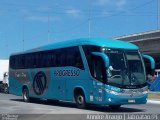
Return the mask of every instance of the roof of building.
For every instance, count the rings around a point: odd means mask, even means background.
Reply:
[[[149,31],[138,33],[132,34],[121,36],[115,37],[112,39],[122,40],[131,42],[140,41],[148,40],[160,38],[160,30],[151,30],[153,31]]]

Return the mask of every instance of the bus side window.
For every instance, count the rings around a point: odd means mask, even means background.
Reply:
[[[15,69],[15,56],[11,56],[10,58],[10,62],[9,65],[10,63],[10,68]]]
[[[56,63],[55,61],[55,67],[60,67],[61,66],[60,63],[60,58],[61,50],[57,49],[55,50],[54,50],[56,57],[56,61],[55,59]]]
[[[66,53],[65,49],[61,49],[60,60],[60,66],[62,67],[66,66]]]
[[[56,64],[56,56],[55,52],[52,52],[51,57],[51,62],[50,60],[51,64],[50,62],[51,66],[54,66],[55,68]]]
[[[94,78],[104,83],[106,80],[106,75],[104,62],[102,58],[97,56],[92,56],[92,68],[91,73]]]
[[[89,45],[85,45],[81,47],[83,47],[83,50],[85,54],[87,61],[90,72],[93,78],[93,73],[92,70],[93,72],[93,67],[92,62],[93,60],[91,56],[92,56],[92,52],[100,52],[100,47]]]
[[[75,47],[70,47],[65,50],[66,52],[66,66],[71,66],[79,68],[83,70],[84,70],[84,68],[81,56],[80,52],[78,47],[77,46]]]
[[[75,64],[73,52],[72,52],[68,50],[67,53],[66,60],[67,58],[67,66],[73,66]]]
[[[84,68],[81,56],[78,46],[77,48],[76,46],[75,51],[75,56],[74,54],[75,58],[74,56],[75,62],[75,67],[77,67],[83,70],[84,70]]]
[[[76,59],[76,63],[75,66],[84,70],[84,68],[81,57],[80,55],[77,55],[75,59]]]

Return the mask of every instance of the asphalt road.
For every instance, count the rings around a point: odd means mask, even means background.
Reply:
[[[112,110],[108,107],[97,106],[93,105],[86,109],[78,109],[74,103],[66,102],[61,102],[57,104],[53,104],[46,102],[48,101],[42,100],[37,101],[30,103],[26,103],[22,101],[22,97],[12,95],[8,94],[4,94],[0,93],[0,113],[2,116],[1,115],[0,120],[3,115],[4,118],[6,114],[20,114],[19,118],[24,120],[33,119],[39,120],[40,119],[44,120],[44,116],[45,118],[46,119],[55,118],[55,116],[57,116],[61,117],[61,119],[59,117],[59,120],[64,119],[67,119],[67,116],[69,117],[68,119],[71,120],[76,118],[81,120],[83,116],[86,120],[87,115],[85,118],[82,114],[86,115],[91,114],[135,114],[156,114],[160,113],[160,104],[153,104],[149,103],[144,105],[124,105],[118,110],[114,111]],[[70,115],[72,114],[80,114],[78,115]],[[11,117],[17,117],[15,116],[8,116]],[[63,116],[65,115],[63,114],[68,114],[68,115]],[[51,115],[46,115],[46,114],[50,114]],[[57,120],[58,117],[56,117]],[[26,115],[21,115],[24,114]]]

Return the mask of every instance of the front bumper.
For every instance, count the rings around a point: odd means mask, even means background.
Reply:
[[[107,103],[105,104],[112,105],[116,105],[131,104],[146,104],[148,95],[149,94],[145,94],[140,96],[121,96],[115,95],[108,93],[106,97],[106,99]]]

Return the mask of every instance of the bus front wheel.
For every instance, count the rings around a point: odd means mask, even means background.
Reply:
[[[23,100],[25,102],[29,102],[30,101],[29,92],[27,88],[24,88],[22,92]]]
[[[118,110],[119,109],[121,105],[109,105],[109,107],[113,110]]]
[[[78,92],[78,94],[75,93],[75,101],[78,108],[82,109],[86,107],[85,97],[83,92]]]

